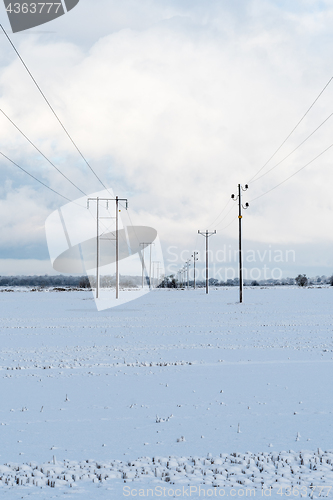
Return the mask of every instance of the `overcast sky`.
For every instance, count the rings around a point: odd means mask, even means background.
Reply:
[[[250,182],[293,129],[333,75],[333,6],[331,1],[215,0],[141,1],[81,0],[73,10],[56,20],[34,29],[12,35],[4,7],[0,6],[1,22],[66,127],[100,178],[119,196],[129,198],[131,220],[134,224],[152,226],[159,232],[167,262],[183,251],[200,250],[203,258],[204,237],[197,236],[198,229],[218,230],[210,240],[213,255],[226,248],[236,249],[238,232],[236,203],[231,202],[217,219],[239,183],[250,183],[244,197],[251,205],[243,217],[244,251],[256,251],[256,266],[261,267],[261,258],[273,260],[267,252],[282,252],[283,260],[268,265],[281,268],[284,276],[294,276],[300,272],[312,275],[333,274],[333,216],[332,177],[333,147],[286,183],[257,199],[321,153],[333,143],[333,85],[332,81],[293,134],[257,177],[276,165],[328,118],[325,124],[293,154],[262,178]],[[46,217],[67,202],[37,183],[1,157],[0,210],[0,274],[51,274],[44,228]],[[77,153],[43,100],[5,37],[0,34],[0,107],[70,179],[88,194],[103,189]],[[1,151],[46,184],[73,201],[83,196],[40,156],[0,112]],[[286,250],[293,250],[295,258],[286,259]]]

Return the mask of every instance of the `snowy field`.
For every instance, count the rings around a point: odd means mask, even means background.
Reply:
[[[333,356],[332,287],[300,289],[292,287],[258,288],[244,289],[244,304],[238,304],[238,288],[212,290],[208,296],[201,290],[156,290],[135,301],[98,313],[91,292],[33,292],[21,291],[0,293],[1,319],[0,377],[1,389],[0,412],[0,497],[6,500],[63,498],[79,500],[137,498],[275,497],[333,497]]]

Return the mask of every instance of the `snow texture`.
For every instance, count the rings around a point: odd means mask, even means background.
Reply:
[[[232,487],[237,489],[237,496],[246,496],[244,488],[253,488],[257,496],[285,497],[291,489],[291,496],[332,497],[333,475],[332,391],[333,335],[331,308],[333,287],[300,289],[292,287],[259,288],[245,288],[244,304],[237,303],[237,288],[211,290],[208,296],[201,290],[157,290],[137,300],[103,312],[97,312],[91,292],[1,293],[0,404],[0,496],[12,500],[29,497],[41,499],[56,498],[103,499],[139,496],[154,496],[185,497],[188,487],[192,498],[229,495]],[[154,490],[160,486],[166,490]]]

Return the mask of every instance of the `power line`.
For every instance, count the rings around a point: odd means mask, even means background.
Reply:
[[[45,187],[53,192],[58,195],[70,202],[72,202],[77,204],[78,203],[74,202],[65,196],[59,193],[47,185],[31,174],[19,165],[12,160],[10,158],[0,151],[0,154],[10,162],[20,169],[35,180],[41,184]]]
[[[331,113],[312,133],[308,136],[295,148],[286,156],[284,158],[271,168],[260,176],[253,180],[252,183],[256,182],[274,169],[283,162],[289,157],[307,141],[318,129],[327,122],[332,115],[333,117],[333,113]]]
[[[238,216],[237,216],[233,218],[230,223],[229,223],[221,229],[220,228],[220,232],[227,228],[237,219],[238,219]]]
[[[42,152],[27,136],[9,117],[0,107],[0,111],[9,121],[21,134],[50,164],[54,168],[69,182],[78,190],[84,195],[86,196],[86,193],[83,191],[65,175],[56,165],[54,165],[52,161],[42,153]]]
[[[55,111],[47,98],[40,87],[26,64],[16,48],[6,32],[0,23],[0,26],[6,37],[25,68],[31,78],[42,96],[52,112],[66,134],[74,146],[81,157],[94,175],[105,189],[107,190],[107,188],[86,159],[63,124]]]
[[[253,180],[263,169],[271,160],[277,153],[287,141],[300,124],[304,119],[315,104],[321,96],[333,79],[333,77],[330,78],[330,79],[310,106],[302,117],[296,125],[280,145],[276,150],[266,162],[259,170],[250,180],[248,184],[253,181]]]
[[[128,208],[127,212],[131,226],[132,226],[134,234],[137,240],[138,244],[140,244],[140,241],[135,230],[135,227],[132,221],[129,210]]]
[[[231,201],[230,198],[222,210],[219,214],[215,219],[211,225],[209,226],[213,226],[214,224],[219,218],[228,206]]]
[[[281,185],[286,182],[291,178],[297,174],[302,170],[312,163],[326,152],[331,148],[333,147],[333,142],[331,145],[327,147],[327,148],[314,158],[302,167],[296,171],[284,180],[279,183],[272,188],[258,196],[249,201],[251,201],[251,202],[256,200],[267,194]]]
[[[216,226],[217,227],[226,219],[229,214],[235,207],[235,205],[232,205],[232,207],[230,209],[226,214]]]
[[[118,199],[118,205],[125,209],[127,212],[128,208],[128,203],[127,199]],[[124,233],[125,232],[119,231],[119,235],[118,235],[123,244],[127,245],[128,244]],[[107,210],[111,217],[112,218],[116,219],[116,217],[112,217],[110,211],[108,207]],[[121,202],[121,200],[126,200],[126,205],[123,205]],[[118,207],[119,213],[120,211]]]

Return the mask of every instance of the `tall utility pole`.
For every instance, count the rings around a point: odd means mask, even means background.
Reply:
[[[245,203],[245,206],[242,205],[241,200],[241,195],[242,191],[246,191],[249,185],[245,184],[244,188],[238,183],[238,196],[236,197],[232,193],[231,197],[234,201],[238,201],[239,209],[239,213],[238,217],[239,221],[239,285],[240,299],[240,303],[242,303],[243,295],[243,278],[242,273],[243,275],[242,252],[242,208],[246,210],[249,206],[249,203]]]
[[[192,256],[193,258],[194,274],[194,289],[196,289],[196,261],[198,261],[198,258],[196,257],[198,254],[198,252],[196,251],[194,251]]]
[[[212,231],[214,232],[209,232],[207,229],[205,232],[201,232],[199,229],[197,233],[203,235],[206,239],[206,294],[210,293],[209,292],[208,270],[208,258],[209,260],[208,253],[208,238],[212,235],[216,234],[216,230]]]
[[[99,199],[97,196],[96,200],[97,208],[96,206],[97,214],[97,218],[96,216],[97,222],[97,230],[96,241],[97,245],[96,252],[96,298],[100,297],[99,296]]]
[[[99,233],[99,222],[100,218],[112,218],[110,217],[100,217],[99,212],[99,201],[106,201],[107,207],[110,200],[116,202],[116,257],[116,299],[120,298],[119,297],[119,233],[119,201],[126,201],[126,210],[128,207],[128,199],[121,199],[117,195],[115,199],[107,198],[87,198],[87,208],[89,208],[89,201],[96,201],[97,209],[97,224],[96,247],[96,298],[100,297],[99,296],[99,242],[100,238]]]
[[[119,229],[119,222],[118,218],[119,214],[119,200],[117,195],[116,197],[116,299],[120,298],[119,297],[119,233],[118,235]],[[126,209],[127,207],[127,199],[126,201]]]

